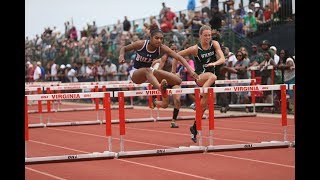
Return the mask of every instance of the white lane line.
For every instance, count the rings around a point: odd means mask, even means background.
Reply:
[[[155,132],[168,134],[179,135],[186,136],[190,136],[190,134],[176,133],[169,132],[165,131],[160,131],[147,129],[139,128],[127,127],[125,128],[132,129],[140,130],[144,131]],[[107,137],[105,136],[88,133],[76,131],[67,130],[63,129],[51,128],[47,128],[50,129],[58,131],[61,131],[73,133],[81,134],[98,137],[105,138]],[[219,138],[215,137],[215,139],[234,142],[245,143],[253,143],[255,142],[244,141],[240,140],[230,139]],[[125,139],[124,140],[124,141],[133,142],[143,144],[151,145],[156,146],[160,146],[160,145],[148,143],[133,140]],[[202,136],[202,138],[210,138],[207,136]],[[118,138],[112,138],[114,139],[121,140]],[[164,146],[167,147],[169,146]],[[163,147],[162,145],[161,147]]]
[[[254,159],[242,158],[233,156],[221,155],[218,154],[206,153],[210,155],[215,155],[227,157],[232,158],[245,160],[257,162],[270,164],[275,165],[277,165],[287,167],[293,167],[294,169],[294,166],[287,165],[281,164],[270,162],[255,160]],[[101,137],[105,137],[106,136],[94,135],[96,134],[85,133],[74,131],[66,130],[62,130],[54,128],[49,128],[51,129],[73,133],[85,134],[91,136]],[[173,147],[157,144],[146,143],[138,141],[134,141],[128,140],[129,141],[142,144],[146,144],[155,146],[160,147],[158,146],[162,147],[169,148],[175,148]],[[246,142],[249,143],[254,143],[252,142]],[[179,133],[174,133],[177,134]],[[119,138],[114,138],[117,139]]]
[[[188,176],[189,176],[200,179],[211,180],[215,180],[213,179],[204,177],[195,175],[193,174],[186,173],[179,171],[177,171],[173,170],[150,165],[136,162],[122,159],[114,159],[117,160],[133,164],[145,167],[161,170],[183,175]],[[31,141],[33,142],[42,144],[50,146],[57,147],[63,149],[71,150],[83,153],[89,153],[89,152],[78,150],[62,146],[55,145],[47,143],[45,143],[37,141]],[[24,167],[26,168],[39,173],[42,174],[52,177],[53,177],[60,180],[65,180],[61,178],[60,178],[44,172],[38,171],[28,167]],[[169,147],[167,146],[162,146],[165,147]]]
[[[237,157],[235,156],[231,156],[219,154],[207,153],[208,155],[217,156],[222,156],[224,157],[236,159],[250,161],[260,163],[273,165],[285,167],[292,168],[296,168],[293,166],[270,162],[258,160],[246,158]],[[187,175],[187,173],[180,172],[171,170],[149,165],[126,160],[120,159],[123,161],[137,164],[145,166],[167,171],[174,172]],[[73,133],[83,134],[92,136],[101,137],[105,138],[105,136],[97,135],[88,133],[84,133],[75,131],[63,130],[53,128],[49,128],[55,130],[68,132]],[[62,146],[52,145],[47,143],[43,143],[43,144],[50,145],[55,147],[59,147],[64,149],[68,149],[70,150],[71,148],[64,147]],[[163,145],[147,143],[147,144],[151,145],[164,147],[169,148],[173,148],[168,146]],[[90,153],[88,152],[82,151],[74,149],[71,149],[77,151],[84,153]],[[196,176],[197,175],[192,175],[192,176],[201,178],[205,178],[204,177]],[[135,141],[135,142],[144,144],[143,142]],[[120,160],[119,158],[118,160]]]
[[[273,132],[261,131],[254,130],[244,129],[228,128],[223,128],[219,127],[221,128],[214,128],[217,129],[232,130],[238,131],[251,132],[259,133],[270,134],[278,135],[282,135],[284,133],[277,133]],[[189,124],[179,123],[179,125],[190,126]],[[290,136],[296,136],[293,134],[288,134],[290,133],[286,134]],[[208,128],[210,126],[201,126],[204,128]],[[164,122],[158,122],[161,123],[166,123]],[[132,127],[127,127],[130,128]]]
[[[254,124],[263,125],[278,126],[280,126],[280,124],[271,123],[263,122],[254,122],[242,120],[239,120],[239,118],[229,119],[226,118],[222,119],[217,119],[216,121],[220,123],[224,122],[243,123]],[[295,125],[288,124],[287,126],[290,127],[295,127]]]
[[[93,134],[89,133],[82,132],[76,131],[67,130],[54,128],[47,128],[49,129],[59,131],[67,132],[72,133],[85,135],[97,137],[102,138],[107,138],[106,136]],[[164,146],[156,144],[149,143],[138,141],[126,139],[124,139],[124,141],[137,143],[146,145],[157,146],[162,147],[173,148],[169,146]],[[112,137],[112,139],[120,140],[120,138],[116,138]]]
[[[25,169],[38,173],[44,175],[48,176],[55,179],[62,180],[68,180],[63,178],[47,173],[42,171],[39,171],[29,167],[25,167]]]
[[[215,179],[199,176],[191,174],[178,171],[176,171],[169,169],[159,167],[145,164],[140,163],[126,160],[122,159],[117,159],[117,160],[126,162],[142,166],[152,168],[161,170],[170,172],[178,174],[180,174],[193,177],[195,178],[209,180],[215,180]]]
[[[239,157],[226,155],[211,153],[207,153],[208,155],[219,156],[230,158],[241,160],[243,160],[255,162],[266,164],[279,166],[284,167],[291,168],[295,168],[294,166],[282,164],[270,162],[258,160],[246,158]]]
[[[30,142],[32,142],[40,144],[54,147],[61,148],[69,150],[78,152],[80,151],[79,150],[65,147],[57,145],[47,143],[33,140],[30,140]],[[79,152],[85,153],[87,153],[89,152],[81,151]]]

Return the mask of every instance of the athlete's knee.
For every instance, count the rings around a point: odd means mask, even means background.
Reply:
[[[212,81],[216,81],[217,80],[217,76],[214,74],[213,74],[208,78]]]
[[[179,100],[175,99],[174,102],[174,104],[175,108],[180,109],[181,105],[180,98]]]
[[[167,107],[168,109],[168,103],[163,103],[162,106],[162,108],[166,109]]]
[[[171,85],[175,86],[180,85],[182,83],[182,79],[177,76],[173,75],[175,76],[169,78],[173,81],[173,84]],[[172,87],[175,88],[177,87]]]
[[[151,74],[153,73],[154,69],[148,68],[146,68],[144,69],[146,73]]]
[[[213,74],[209,76],[207,80],[208,83],[209,81],[211,85],[214,84],[217,79],[217,76]]]

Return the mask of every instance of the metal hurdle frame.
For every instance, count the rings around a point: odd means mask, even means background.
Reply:
[[[129,151],[125,151],[124,148],[125,122],[126,122],[124,108],[121,108],[120,106],[123,106],[123,102],[119,102],[119,116],[120,136],[121,137],[120,144],[120,152],[116,153],[116,158],[120,158],[141,156],[160,155],[164,155],[186,153],[206,152],[217,151],[244,150],[248,150],[266,148],[287,148],[292,146],[291,142],[287,141],[287,125],[286,102],[286,93],[287,85],[254,85],[252,86],[232,86],[232,88],[228,87],[192,88],[176,89],[167,89],[169,95],[176,94],[180,94],[195,93],[198,104],[196,111],[196,118],[197,128],[199,135],[199,146],[181,147],[177,148],[159,149],[147,150]],[[282,125],[284,128],[284,141],[275,141],[246,144],[218,145],[213,144],[214,116],[214,93],[232,92],[249,91],[266,91],[269,90],[281,90],[282,96]],[[209,146],[203,146],[202,143],[201,129],[202,131],[201,122],[201,113],[198,111],[201,111],[200,102],[200,93],[209,93],[210,100],[208,100],[209,106],[209,142],[210,142]],[[150,90],[148,91],[136,91],[126,92],[122,91],[114,96],[118,96],[121,101],[127,96],[133,96],[144,95],[149,96],[161,94],[159,90]]]
[[[111,108],[110,97],[110,93],[104,92],[100,92],[96,93],[68,93],[63,99],[71,99],[75,96],[80,99],[91,98],[102,98],[105,106],[106,132],[106,136],[108,139],[108,150],[101,152],[97,152],[81,154],[73,154],[57,156],[34,157],[28,157],[27,144],[29,140],[29,122],[27,109],[25,109],[25,160],[25,164],[46,163],[50,162],[51,163],[55,162],[74,161],[88,160],[97,159],[107,159],[114,158],[117,154],[114,152],[112,152],[111,121],[111,113],[110,115]],[[27,108],[28,104],[28,100],[53,100],[58,98],[53,94],[49,94],[47,95],[33,95],[25,96],[25,108]]]
[[[97,91],[98,93],[98,89],[102,88],[107,89],[120,88],[124,88],[143,87],[147,87],[148,85],[148,83],[140,84],[142,85],[132,84],[102,84],[102,83],[99,85],[87,85],[83,84],[77,85],[72,85],[64,86],[66,85],[60,86],[59,84],[56,86],[45,86],[41,88],[44,88],[49,89],[50,92],[53,91],[69,90],[84,89],[94,89],[96,93]],[[93,110],[96,108],[92,107],[77,108],[61,109],[59,107],[59,103],[56,104],[58,104],[56,109],[51,109],[54,111],[69,111],[88,110]],[[133,108],[133,103],[131,98],[131,105],[127,106],[124,107],[126,108]],[[32,111],[29,111],[29,113],[35,113],[39,111],[34,110]],[[42,112],[48,112],[48,110],[46,110]],[[26,90],[31,89],[30,88],[30,87],[27,89],[26,87]]]
[[[198,104],[200,100],[199,95],[201,93],[208,93],[210,97],[208,101],[209,109],[209,146],[203,146],[201,136],[201,117],[199,117],[199,112],[200,106],[198,106],[196,118],[197,128],[199,132],[199,146],[181,146],[177,148],[157,149],[133,151],[125,151],[124,146],[125,124],[126,120],[125,118],[124,99],[127,96],[135,96],[144,95],[151,96],[160,93],[160,90],[131,91],[125,91],[119,92],[114,96],[119,97],[119,108],[120,152],[112,152],[111,129],[111,120],[110,109],[110,94],[98,92],[96,93],[78,93],[77,98],[99,98],[104,97],[106,124],[106,135],[108,138],[108,151],[83,154],[66,155],[58,156],[36,157],[27,157],[27,143],[29,139],[28,113],[25,109],[25,152],[26,156],[25,160],[25,164],[31,164],[52,162],[71,161],[89,160],[96,159],[106,159],[121,158],[142,156],[165,155],[188,153],[202,153],[215,151],[248,150],[266,148],[287,148],[295,145],[294,140],[291,144],[287,139],[287,124],[286,101],[286,89],[289,88],[285,85],[255,85],[253,86],[233,86],[233,88],[226,87],[194,88],[174,89],[169,89],[169,95],[186,93],[195,93]],[[216,145],[213,142],[214,118],[214,93],[230,92],[249,91],[247,90],[258,91],[277,90],[281,90],[282,119],[281,124],[284,130],[284,137],[283,141],[275,141],[246,144]],[[57,96],[51,95],[25,95],[25,106],[27,107],[28,100],[53,100]],[[68,98],[68,94],[64,97]]]
[[[228,84],[247,83],[255,83],[256,81],[256,79],[236,79],[234,80],[217,80],[216,79],[215,84]],[[228,114],[216,114],[215,117],[218,118],[238,117],[249,117],[256,116],[256,114],[255,109],[254,109],[253,113],[249,113],[243,114],[244,113]],[[173,119],[170,117],[160,117],[159,107],[157,107],[157,116],[155,119],[158,121],[169,121]],[[178,115],[177,120],[187,120],[194,119],[194,116],[179,116]],[[181,86],[192,85],[196,85],[195,81],[183,81],[181,84]],[[231,104],[228,106],[232,107],[243,106],[240,104]],[[259,103],[255,103],[255,104],[249,104],[255,108],[256,105],[258,106],[260,105]],[[203,115],[202,118],[202,119],[206,119],[208,118],[207,115]],[[160,99],[160,95],[157,95],[157,98]]]

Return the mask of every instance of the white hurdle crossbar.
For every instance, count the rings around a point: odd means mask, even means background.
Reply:
[[[122,127],[120,124],[120,133],[121,137],[120,146],[120,151],[117,155],[117,158],[126,157],[144,156],[157,155],[174,154],[179,153],[185,153],[217,151],[243,150],[257,149],[266,148],[280,148],[289,147],[293,145],[284,138],[284,141],[275,141],[245,144],[218,145],[214,145],[211,142],[209,146],[202,146],[200,132],[199,135],[199,146],[193,146],[181,148],[157,149],[151,150],[129,151],[124,151],[123,138],[125,134],[125,126],[123,122]],[[210,89],[213,89],[215,94],[216,93],[228,92],[255,91],[282,90],[281,89],[284,85],[255,85],[251,86],[243,86],[221,87],[210,87]],[[148,90],[144,91],[121,91],[121,98],[128,96],[138,96],[143,95],[147,96],[158,95],[162,93],[158,90]],[[197,89],[202,93],[208,93],[209,88],[184,88],[182,89],[168,89],[168,94],[171,95],[173,94],[194,93],[196,89]],[[211,131],[210,135],[211,137],[213,133]],[[285,86],[285,90],[289,87]],[[284,133],[286,137],[286,132],[284,132]],[[215,120],[213,118],[211,121]],[[211,103],[213,104],[213,100]],[[124,110],[122,113],[124,114]]]
[[[97,152],[82,154],[69,155],[55,156],[39,157],[25,158],[25,164],[31,164],[52,162],[75,161],[83,160],[102,159],[122,158],[142,156],[153,156],[166,155],[188,153],[198,153],[222,151],[241,150],[248,150],[268,148],[280,148],[295,147],[295,141],[291,142],[285,140],[283,141],[263,141],[259,143],[240,144],[222,145],[213,145],[211,142],[209,146],[181,146],[177,148],[155,149],[148,150],[128,151],[124,151],[124,147],[120,148],[120,152],[105,151],[101,153]],[[231,88],[223,87],[206,88],[195,88],[173,89],[168,89],[170,95],[177,94],[194,92],[195,89],[199,89],[200,92],[204,93],[208,92],[208,89],[213,89],[215,93],[224,92],[253,91],[276,90],[283,90],[288,89],[287,85],[283,88],[284,85],[256,85],[254,86],[235,86]],[[158,90],[149,90],[145,91],[135,91],[121,92],[122,96],[120,97],[129,96],[148,95],[148,96],[160,93]],[[31,95],[30,100],[39,100],[39,95]],[[100,97],[100,93],[93,93],[93,96]],[[46,100],[52,98],[48,96]],[[121,129],[120,134],[121,136]]]

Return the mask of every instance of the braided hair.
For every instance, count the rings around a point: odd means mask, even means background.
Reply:
[[[160,28],[159,28],[157,24],[152,24],[150,27],[150,36],[152,37],[157,33],[163,33]]]

